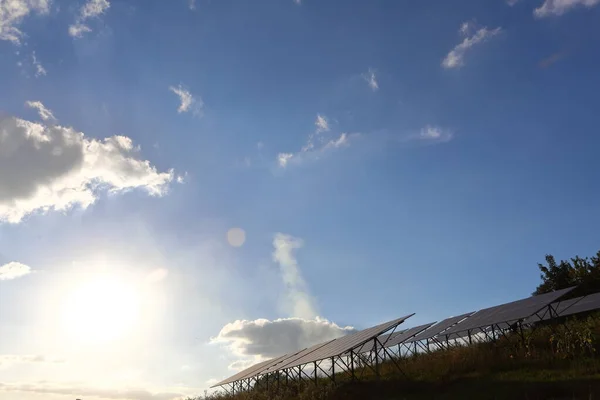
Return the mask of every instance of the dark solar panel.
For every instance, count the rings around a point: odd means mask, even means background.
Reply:
[[[579,297],[567,300],[555,302],[551,304],[551,305],[558,316],[564,315],[565,310],[572,308],[571,307],[575,304],[582,300],[585,296],[583,297]],[[533,315],[525,320],[523,324],[530,324],[538,322],[541,320],[548,320],[556,316],[547,312],[545,313],[539,313],[539,315]]]
[[[531,316],[575,288],[573,287],[535,296],[489,308],[478,311],[469,318],[444,332],[444,336],[466,331],[467,330],[488,326],[498,323],[507,322],[514,322]]]
[[[558,316],[564,316],[573,315],[579,313],[600,309],[600,293],[596,293],[589,295],[585,296],[578,301],[571,304],[563,304],[567,302],[566,301],[561,304],[558,311]]]
[[[304,352],[308,349],[304,349],[300,350],[290,353],[286,354],[284,357],[280,357],[276,362],[268,364],[257,370],[253,372],[253,376],[257,376],[268,373],[276,371],[280,368],[277,367],[291,360],[299,354]]]
[[[431,327],[435,322],[430,323],[411,328],[403,332],[394,334],[391,338],[385,345],[387,347],[392,347],[403,343],[409,339]]]
[[[273,359],[270,359],[253,365],[222,381],[210,387],[211,388],[224,385],[243,379],[248,375],[252,375],[255,371],[266,366],[276,362],[284,356]]]
[[[332,342],[333,340],[326,342],[317,344],[306,349],[298,353],[292,357],[287,358],[281,362],[271,366],[268,370],[262,373],[268,373],[276,371],[285,369],[297,360],[306,356],[314,352],[324,346]]]
[[[354,349],[354,353],[359,354],[370,352],[374,350],[374,341],[372,340],[368,340],[364,345],[357,349]],[[392,335],[390,334],[385,334],[387,335],[383,335],[378,338],[379,342],[385,347],[390,347],[386,344],[391,340]],[[394,335],[406,332],[406,330],[401,330],[403,331],[395,332]],[[347,351],[349,352],[344,353],[349,356],[351,352]]]
[[[304,356],[291,363],[288,363],[284,368],[289,368],[313,362],[340,355],[366,343],[367,341],[384,333],[401,323],[414,314],[406,316],[351,334],[342,337],[334,340],[328,343],[324,346],[311,353]]]
[[[452,327],[466,318],[467,318],[474,313],[472,312],[457,316],[448,318],[434,325],[430,328],[426,330],[412,338],[405,341],[405,343],[410,343],[430,339],[443,332],[449,328]]]
[[[328,348],[324,348],[324,351],[319,355],[323,356],[317,360],[323,359],[340,355],[376,337],[389,330],[396,325],[401,323],[414,314],[413,314],[370,328],[364,330],[351,335],[340,338],[330,346]]]

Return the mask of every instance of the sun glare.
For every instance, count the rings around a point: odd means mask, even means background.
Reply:
[[[138,296],[134,286],[112,277],[99,277],[77,286],[66,299],[63,318],[64,328],[76,341],[93,343],[110,341],[122,338],[132,331],[138,319],[140,305]]]

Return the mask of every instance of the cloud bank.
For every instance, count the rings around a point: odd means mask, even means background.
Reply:
[[[224,326],[213,341],[219,343],[226,343],[233,354],[243,357],[253,356],[262,359],[266,359],[282,355],[289,352],[302,349],[313,345],[340,337],[354,331],[353,327],[341,327],[334,323],[322,318],[317,317],[313,319],[291,318],[278,319],[271,321],[266,319],[248,320],[238,320]],[[246,363],[234,363],[229,368],[236,369],[243,367]]]
[[[319,317],[316,302],[310,293],[308,286],[303,278],[295,252],[303,246],[303,241],[290,235],[282,233],[276,233],[273,240],[273,261],[278,264],[285,295],[281,309],[291,317],[270,320],[266,319],[246,320],[239,320],[226,324],[211,342],[225,344],[232,354],[239,358],[230,365],[230,369],[244,369],[261,360],[279,356],[292,351],[298,350],[354,332],[354,328],[348,326],[342,327],[326,319]]]
[[[96,388],[84,386],[79,386],[71,384],[54,384],[46,382],[26,383],[4,383],[0,382],[0,391],[30,393],[52,395],[63,395],[72,398],[79,398],[94,397],[103,399],[120,400],[177,400],[182,398],[183,393],[161,392],[153,392],[143,389],[125,389],[121,390],[117,389]]]
[[[163,196],[174,176],[173,171],[159,172],[150,162],[139,157],[139,148],[134,146],[130,138],[123,136],[113,136],[100,140],[89,138],[72,128],[60,126],[49,126],[13,117],[0,118],[0,222],[18,223],[26,216],[37,211],[42,212],[50,210],[66,210],[76,205],[86,208],[95,202],[100,192],[117,193],[132,189],[140,189],[153,196]]]
[[[42,355],[0,355],[0,367],[14,364],[19,363],[63,363],[66,361],[61,358],[50,358],[46,356]],[[1,279],[1,273],[0,275],[0,281]]]

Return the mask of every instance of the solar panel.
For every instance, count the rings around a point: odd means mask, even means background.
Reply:
[[[255,371],[252,376],[258,376],[267,373],[273,372],[278,370],[277,366],[278,366],[292,359],[300,353],[306,350],[306,348],[301,350],[295,351],[291,353],[286,354],[284,357],[280,357],[276,362],[269,364]]]
[[[389,330],[395,326],[401,323],[414,314],[413,314],[370,328],[364,330],[351,335],[346,336],[339,339],[323,352],[318,360],[337,356],[346,352],[358,346],[363,344]]]
[[[289,357],[277,364],[270,367],[262,373],[268,373],[288,368],[288,365],[293,363],[297,360],[308,355],[326,345],[332,342],[334,340],[330,340],[330,341],[322,343],[317,344],[301,351],[301,352],[296,353],[293,357]]]
[[[351,334],[341,337],[330,342],[313,352],[305,355],[281,368],[290,368],[301,365],[322,360],[328,358],[337,356],[345,353],[356,347],[361,346],[371,339],[384,333],[403,322],[414,314],[400,318]]]
[[[592,311],[596,309],[600,309],[600,293],[596,293],[584,296],[562,301],[556,302],[552,304],[559,317],[572,315],[589,311]],[[530,323],[534,323],[539,321],[540,319],[536,317],[531,317],[525,322]],[[552,317],[548,314],[543,316],[542,320],[547,320]]]
[[[421,341],[433,338],[434,337],[467,318],[475,312],[470,312],[457,316],[448,318],[434,325],[429,329],[420,333],[414,337],[409,339],[404,342],[409,343]]]
[[[400,344],[420,333],[424,331],[428,328],[432,326],[435,322],[430,323],[411,328],[401,333],[394,334],[390,340],[384,345],[387,347],[392,347]]]
[[[220,382],[210,387],[211,388],[224,385],[243,379],[246,375],[250,375],[255,371],[267,365],[271,365],[269,364],[275,362],[280,358],[271,359],[255,364]]]
[[[354,353],[359,354],[370,352],[374,350],[374,342],[373,340],[369,340],[363,345],[359,348],[357,349],[353,349]],[[387,335],[383,335],[378,338],[379,342],[385,347],[390,347],[386,344],[391,340],[392,334],[385,334]],[[403,331],[395,332],[394,335],[406,332],[406,330],[401,330]],[[350,351],[349,351],[344,354],[346,355],[350,355]]]
[[[473,329],[492,325],[504,322],[514,322],[531,316],[575,288],[573,287],[535,296],[520,300],[480,310],[461,323],[450,328],[443,334],[446,336]]]
[[[579,301],[575,302],[569,306],[563,306],[561,310],[558,312],[559,316],[563,316],[572,315],[579,313],[600,309],[600,293],[597,293],[585,296]]]
[[[571,309],[572,306],[579,302],[587,296],[580,297],[552,303],[552,307],[558,316],[569,315],[566,311]],[[554,316],[549,313],[545,313],[539,316],[534,315],[528,318],[523,322],[526,324],[530,324],[538,322],[541,320],[549,320]]]

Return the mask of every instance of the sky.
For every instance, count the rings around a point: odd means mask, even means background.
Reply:
[[[600,99],[600,0],[459,0],[455,1],[325,0],[0,0],[0,398],[8,400],[117,399],[172,400],[195,394],[252,363],[412,313],[407,328],[528,296],[540,281],[537,265],[549,252],[559,259],[596,254],[598,247],[600,169],[596,168]]]

